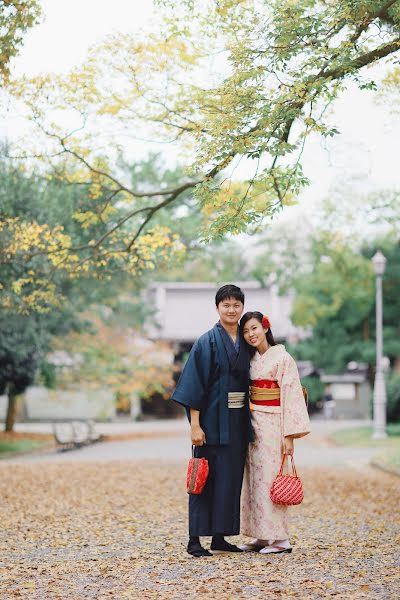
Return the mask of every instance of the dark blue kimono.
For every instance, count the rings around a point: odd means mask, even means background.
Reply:
[[[236,535],[240,529],[240,497],[247,446],[253,438],[248,398],[249,378],[249,357],[247,347],[241,339],[237,348],[219,322],[213,328],[198,339],[193,347],[173,395],[172,399],[184,406],[190,419],[190,407],[200,411],[200,424],[205,433],[206,445],[195,448],[195,456],[208,458],[210,470],[209,477],[202,495],[189,495],[189,536]],[[244,408],[228,408],[228,395],[230,391],[243,391],[246,395]]]

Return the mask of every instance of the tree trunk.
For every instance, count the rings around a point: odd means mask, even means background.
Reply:
[[[370,338],[370,328],[368,319],[365,319],[363,323],[363,339],[364,341],[368,341]]]
[[[9,432],[13,431],[16,415],[17,397],[15,391],[15,387],[13,383],[8,386],[8,403],[6,419],[5,426],[5,432]]]

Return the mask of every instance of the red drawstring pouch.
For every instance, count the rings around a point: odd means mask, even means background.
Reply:
[[[203,458],[196,458],[192,456],[189,461],[188,465],[186,481],[187,485],[187,494],[200,494],[202,493],[208,477],[209,471],[209,465],[207,459]],[[192,447],[192,454],[194,454],[194,451]]]
[[[270,492],[270,498],[273,503],[283,505],[299,505],[303,500],[304,496],[302,483],[299,477],[298,477],[294,463],[293,456],[291,456],[293,475],[283,474],[284,465],[287,455],[284,453],[281,465],[280,470],[273,483]]]

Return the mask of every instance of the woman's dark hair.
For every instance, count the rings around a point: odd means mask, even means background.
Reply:
[[[240,321],[240,329],[243,337],[243,328],[246,322],[253,318],[257,320],[262,324],[262,319],[264,315],[258,311],[247,311],[242,317]],[[270,327],[266,334],[266,338],[269,346],[275,346],[276,344],[272,333]],[[253,354],[255,353],[256,349],[250,346],[250,353]]]
[[[228,284],[223,286],[217,291],[215,299],[216,306],[218,307],[219,303],[220,303],[227,299],[232,298],[239,301],[244,304],[245,297],[243,291],[238,287],[232,284]]]

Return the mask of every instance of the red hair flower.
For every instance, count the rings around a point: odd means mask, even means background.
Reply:
[[[270,322],[267,316],[265,315],[264,315],[261,322],[264,329],[269,329],[271,326]]]

